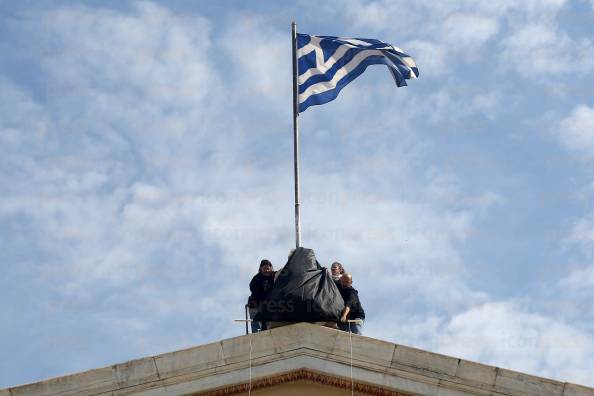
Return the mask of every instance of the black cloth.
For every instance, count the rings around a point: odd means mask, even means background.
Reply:
[[[358,296],[358,291],[351,286],[345,288],[341,288],[341,294],[345,303],[345,308],[347,305],[350,309],[347,319],[365,319],[365,313]]]
[[[272,288],[274,283],[274,271],[269,275],[265,275],[260,272],[257,273],[252,279],[250,283],[250,288],[251,294],[248,300],[248,305],[251,307],[257,307],[261,301],[265,299]]]
[[[255,318],[261,321],[296,322],[339,321],[344,306],[344,302],[338,289],[327,270],[321,267],[317,261],[313,250],[300,247],[296,249],[280,272],[272,288],[265,299],[259,304],[259,312]]]
[[[342,284],[340,283],[340,279],[336,280],[334,280],[334,282],[336,285],[339,291],[342,289]]]

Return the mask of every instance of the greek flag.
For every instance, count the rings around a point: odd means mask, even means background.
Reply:
[[[417,78],[419,74],[418,69],[413,59],[400,49],[389,44],[373,39],[349,38],[342,38],[331,36],[316,36],[297,33],[298,85],[299,112],[305,111],[309,106],[323,104],[335,99],[344,87],[364,72],[369,65],[376,64],[385,64],[390,71],[398,87],[406,86],[406,79]]]

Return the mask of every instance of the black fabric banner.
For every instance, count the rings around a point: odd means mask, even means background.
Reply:
[[[297,322],[338,321],[344,306],[344,302],[338,289],[327,270],[321,267],[317,261],[313,250],[301,247],[296,249],[278,275],[275,282],[266,299],[260,303],[258,313],[254,319],[260,321]]]

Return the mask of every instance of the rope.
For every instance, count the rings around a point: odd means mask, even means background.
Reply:
[[[351,327],[351,323],[350,321],[348,322],[349,328],[349,332],[350,352],[350,368],[351,388],[351,396],[354,396],[354,390],[353,369],[353,355],[352,336]]]
[[[249,352],[249,379],[248,396],[251,396],[252,380],[252,334],[250,331],[249,336],[250,347]]]
[[[251,396],[252,380],[252,346],[253,348],[252,339],[252,333],[248,331],[249,345],[250,345],[249,352],[249,379],[248,392],[248,396]],[[242,320],[244,319],[235,319],[234,322],[246,322],[246,325],[248,322],[252,322],[252,320],[250,319]],[[246,331],[247,329],[247,324],[246,326]]]

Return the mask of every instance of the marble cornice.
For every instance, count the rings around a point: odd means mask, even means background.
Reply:
[[[252,391],[273,386],[300,381],[342,389],[349,390],[353,387],[354,392],[368,395],[379,396],[413,396],[412,394],[404,393],[357,381],[356,380],[351,383],[351,379],[347,378],[327,375],[323,373],[308,369],[303,368],[252,381],[251,388]],[[195,393],[190,396],[218,396],[242,394],[248,392],[249,382],[243,383],[202,392]]]
[[[409,396],[413,395],[482,396],[594,396],[594,389],[486,365],[358,335],[350,337],[347,333],[307,323],[298,323],[247,336],[240,336],[186,349],[143,358],[61,377],[0,390],[0,396],[147,396],[235,394],[245,392],[251,369],[253,387],[267,387],[293,381],[304,381],[349,389],[351,361],[357,392],[364,394]]]

